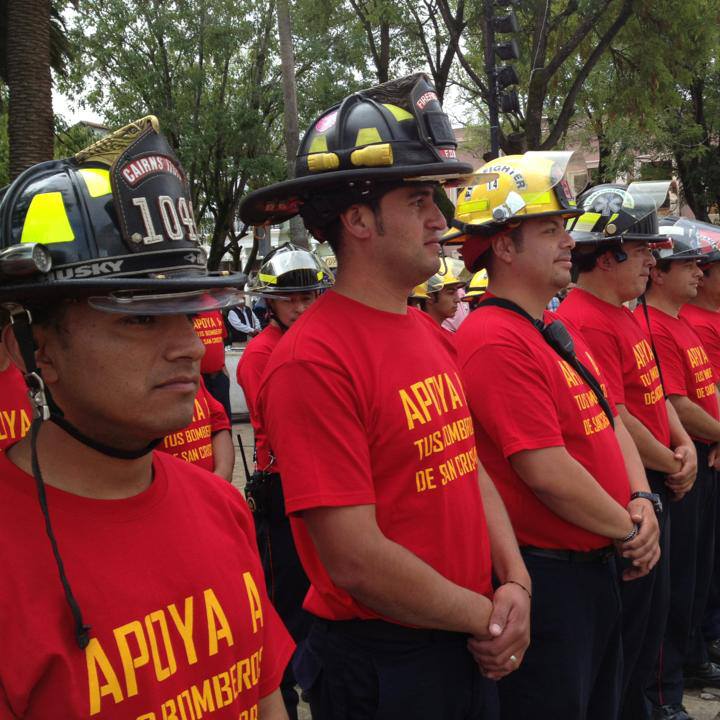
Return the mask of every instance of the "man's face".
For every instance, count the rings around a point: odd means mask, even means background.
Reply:
[[[371,251],[375,253],[379,263],[392,270],[400,282],[407,288],[414,287],[439,270],[440,238],[447,227],[445,219],[434,200],[433,185],[410,184],[389,192],[382,197],[375,217],[376,234]]]
[[[282,325],[289,328],[315,300],[318,295],[316,291],[290,293],[286,299],[269,299],[268,302]]]
[[[641,241],[628,241],[623,244],[622,249],[628,258],[620,263],[610,253],[611,275],[608,281],[613,283],[617,293],[623,302],[639,297],[645,292],[651,269],[656,265],[656,261],[648,244]]]
[[[514,248],[512,266],[518,280],[527,283],[540,290],[549,292],[550,296],[559,290],[566,287],[571,280],[571,252],[574,245],[573,239],[565,229],[563,217],[557,216],[532,218],[521,223],[522,243]]]
[[[437,292],[430,295],[436,314],[443,319],[449,319],[455,316],[458,304],[461,300],[459,290],[461,286],[455,285],[450,285],[443,288]]]
[[[184,315],[162,316],[138,316],[104,313],[79,303],[69,305],[58,327],[39,327],[35,330],[39,347],[38,364],[53,397],[70,422],[92,437],[116,447],[134,449],[189,424],[193,415],[194,401],[199,385],[199,369],[204,347],[194,330],[192,318]]]
[[[715,304],[720,305],[720,262],[714,262],[705,266],[703,275],[700,279],[699,290],[703,295]]]
[[[698,286],[702,276],[702,272],[696,260],[687,260],[683,261],[670,261],[669,270],[661,273],[662,282],[659,286],[661,294],[678,304],[683,304],[697,296]]]

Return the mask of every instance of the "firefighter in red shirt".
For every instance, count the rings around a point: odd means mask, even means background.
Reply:
[[[294,646],[267,597],[251,516],[240,493],[227,482],[194,465],[153,450],[163,436],[189,424],[200,379],[201,342],[193,328],[192,315],[234,304],[244,275],[208,272],[195,224],[185,172],[153,117],[146,117],[111,134],[71,158],[40,163],[22,172],[2,194],[0,204],[0,306],[3,312],[2,342],[31,389],[35,415],[29,434],[0,455],[0,718],[124,718],[195,717],[210,706],[216,719],[287,720],[278,686]]]
[[[246,223],[280,222],[299,213],[315,236],[330,243],[338,262],[335,286],[311,306],[282,338],[269,361],[259,395],[259,411],[281,470],[283,489],[298,552],[312,585],[303,606],[315,616],[299,662],[300,680],[324,716],[336,720],[387,717],[419,720],[496,718],[494,687],[482,677],[499,678],[521,666],[528,639],[529,581],[500,498],[477,461],[472,423],[450,336],[425,314],[406,306],[411,289],[439,270],[440,241],[447,223],[436,202],[441,182],[465,177],[472,167],[457,160],[454,134],[428,77],[418,74],[355,93],[317,118],[300,144],[295,179],[259,190],[244,199],[239,215]],[[466,646],[470,635],[477,639],[477,664]],[[492,591],[492,570],[501,585]]]
[[[533,583],[531,642],[522,667],[498,683],[503,718],[584,718],[602,720],[618,716],[621,673],[621,611],[614,549],[633,560],[625,575],[628,580],[647,574],[659,558],[657,521],[651,503],[630,504],[631,490],[649,490],[636,448],[605,392],[603,375],[581,335],[567,330],[545,307],[552,296],[570,282],[572,239],[564,228],[564,220],[579,214],[564,174],[571,153],[529,153],[492,160],[478,171],[478,182],[460,194],[455,223],[463,233],[462,255],[469,272],[486,267],[489,279],[486,297],[455,334],[460,366],[476,428],[478,453],[504,500]]]
[[[602,370],[620,416],[638,448],[653,495],[635,492],[633,504],[654,503],[660,527],[661,560],[647,577],[621,585],[623,608],[623,695],[620,717],[626,720],[650,720],[650,710],[645,691],[651,681],[665,631],[669,607],[670,569],[668,503],[682,498],[691,488],[697,472],[697,458],[694,446],[681,424],[671,403],[666,400],[650,337],[638,320],[623,304],[644,294],[651,269],[656,262],[651,250],[661,245],[672,246],[671,237],[659,233],[656,209],[664,201],[669,183],[637,182],[627,187],[615,184],[595,186],[578,197],[578,206],[585,214],[568,222],[575,244],[573,260],[578,285],[559,307],[558,316],[581,332]]]
[[[690,324],[699,336],[713,366],[716,384],[720,383],[720,247],[720,228],[700,221],[666,216],[661,221],[662,229],[673,236],[692,238],[701,243],[706,252],[699,262],[703,275],[698,286],[698,295],[690,300],[680,309],[680,316]],[[716,663],[720,663],[720,521],[720,508],[716,507],[716,534],[714,570],[710,596],[703,626],[703,632],[708,644],[709,657]],[[720,493],[716,494],[720,504]]]
[[[443,322],[454,317],[461,299],[459,290],[465,285],[449,269],[443,274],[434,274],[425,284],[427,298],[424,308],[425,312],[439,325],[443,327]]]
[[[665,391],[685,429],[693,440],[697,453],[698,472],[694,486],[681,502],[671,504],[671,585],[670,614],[654,683],[650,686],[649,695],[656,708],[656,717],[674,720],[685,720],[687,714],[681,705],[684,687],[720,686],[720,667],[709,660],[700,628],[708,601],[713,564],[716,500],[717,443],[720,439],[720,409],[712,363],[698,335],[680,314],[681,307],[696,295],[702,272],[698,264],[706,254],[702,248],[674,235],[672,248],[656,249],[657,265],[650,270],[650,281],[646,292],[647,317],[640,306],[634,312],[652,337],[657,354]]]
[[[263,331],[249,342],[243,353],[237,369],[237,381],[244,391],[255,436],[255,471],[244,489],[255,520],[257,542],[264,569],[269,597],[298,645],[306,637],[311,619],[301,606],[310,585],[297,555],[286,513],[279,470],[257,410],[257,397],[263,374],[273,351],[282,337],[318,297],[319,292],[332,286],[332,277],[314,254],[290,243],[284,243],[266,256],[261,267],[248,283],[247,291],[264,296],[269,312],[270,322]],[[292,668],[288,666],[281,688],[286,709],[291,719],[296,718],[298,700]]]

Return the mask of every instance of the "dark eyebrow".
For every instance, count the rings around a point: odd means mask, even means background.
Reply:
[[[424,188],[419,188],[413,191],[408,197],[409,200],[416,199],[414,198],[433,196],[434,192],[433,188],[427,187],[422,187]]]

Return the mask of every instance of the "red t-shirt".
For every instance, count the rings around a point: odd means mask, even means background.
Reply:
[[[676,318],[649,305],[650,330],[658,356],[667,395],[676,395],[685,396],[698,405],[716,420],[720,420],[714,373],[710,360],[700,339],[688,322],[682,317]],[[647,326],[642,308],[638,307],[634,312],[643,327]],[[710,443],[710,439],[692,438],[701,442]]]
[[[715,375],[716,382],[720,382],[720,313],[700,307],[687,302],[681,309],[679,315],[689,323],[699,337],[712,364]]]
[[[254,431],[255,443],[256,467],[261,470],[269,472],[277,472],[277,463],[271,462],[272,454],[266,433],[259,419],[257,409],[257,397],[261,384],[261,380],[271,354],[284,334],[274,323],[270,323],[262,332],[250,340],[243,353],[237,368],[237,381],[243,390]]]
[[[230,430],[231,427],[222,404],[209,393],[201,378],[199,388],[195,399],[193,417],[190,425],[179,431],[167,435],[159,446],[157,450],[168,453],[211,472],[215,470],[212,441],[212,436],[223,430]]]
[[[287,509],[293,525],[297,549],[312,584],[304,605],[307,610],[329,619],[370,618],[381,617],[333,584],[298,513],[316,507],[374,505],[379,528],[389,539],[405,547],[451,581],[479,593],[491,595],[489,540],[477,476],[477,461],[472,424],[449,338],[428,316],[410,307],[405,315],[376,310],[329,290],[286,332],[269,361],[259,396],[259,413],[279,463]]]
[[[154,481],[146,491],[124,500],[98,500],[81,497],[47,486],[48,507],[67,575],[86,622],[91,628],[89,645],[84,652],[76,644],[72,617],[65,599],[38,502],[34,480],[0,453],[0,639],[0,718],[25,718],[29,720],[107,718],[137,718],[160,720],[185,717],[257,718],[257,702],[278,687],[294,645],[269,601],[255,542],[253,521],[241,494],[225,481],[162,453],[153,454]]]
[[[624,507],[629,501],[629,482],[623,457],[613,429],[594,393],[574,369],[557,355],[528,320],[513,312],[497,307],[480,307],[466,319],[456,335],[459,361],[474,418],[480,460],[495,483],[504,501],[520,545],[586,551],[609,545],[609,539],[590,532],[564,520],[543,504],[512,468],[509,458],[518,452],[553,447],[562,447],[591,474],[605,491]],[[599,371],[580,336],[573,332],[576,353],[581,362],[602,381]],[[546,323],[555,317],[546,312]]]
[[[32,411],[28,395],[28,390],[22,374],[14,365],[10,364],[6,370],[0,372],[0,450],[13,444],[23,437],[28,431],[32,421]]]
[[[658,368],[646,330],[626,307],[612,305],[584,290],[577,288],[571,292],[561,304],[557,312],[558,317],[579,330],[601,368],[606,383],[613,399],[616,403],[625,405],[630,413],[648,428],[654,437],[666,447],[670,447],[670,431],[667,410]]]
[[[201,373],[206,374],[218,372],[225,366],[224,338],[227,335],[221,312],[218,310],[200,313],[194,317],[195,330],[205,346],[205,353],[201,362]]]

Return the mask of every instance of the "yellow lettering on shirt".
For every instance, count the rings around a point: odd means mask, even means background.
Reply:
[[[32,422],[25,409],[16,410],[16,408],[11,410],[4,410],[0,411],[0,440],[13,440],[20,439],[26,435]]]
[[[253,632],[257,634],[259,620],[259,627],[263,627],[264,623],[261,603],[257,587],[250,572],[244,572],[243,577],[245,584],[249,602],[252,622],[253,626]]]
[[[650,364],[654,362],[654,356],[652,349],[647,340],[643,339],[638,343],[634,345],[632,349],[638,370],[642,370]]]
[[[136,620],[114,629],[114,633],[124,671],[127,697],[134,697],[138,692],[136,675],[135,670],[149,663],[150,659],[146,640],[141,623]],[[135,638],[135,652],[131,651],[129,639],[130,635]]]
[[[206,413],[198,399],[196,398],[194,402],[195,409],[192,421],[193,423],[202,420],[206,419],[207,416]]]
[[[709,359],[705,352],[704,348],[701,346],[695,346],[697,347],[687,348],[686,351],[691,368],[694,368],[704,364],[709,364]]]
[[[558,360],[559,366],[567,383],[568,387],[572,388],[577,387],[582,384],[582,380],[576,371],[564,360]]]
[[[161,609],[150,614],[145,617],[145,624],[150,645],[152,659],[156,675],[158,681],[163,681],[173,674],[177,669],[177,665],[172,645],[170,640],[168,626],[165,614]],[[157,636],[155,630],[156,625],[159,630],[165,656],[167,664],[163,664],[160,655]]]
[[[413,383],[407,388],[398,390],[406,418],[408,429],[412,431],[417,423],[423,425],[431,421],[432,417],[439,417],[466,404],[462,390],[462,385],[457,375],[454,382],[446,372],[435,376],[431,376]]]
[[[209,588],[204,591],[204,596],[208,629],[209,655],[212,656],[217,654],[219,641],[223,639],[227,642],[228,648],[234,644],[232,632],[226,616],[213,590]]]
[[[97,638],[91,638],[85,651],[88,677],[89,697],[90,715],[95,715],[101,711],[102,697],[111,696],[116,704],[122,702],[124,698],[117,676],[114,671],[111,664]]]
[[[183,617],[181,617],[175,604],[168,605],[168,610],[173,621],[183,641],[188,663],[191,665],[197,663],[197,656],[193,638],[193,596],[187,596],[184,603]]]

